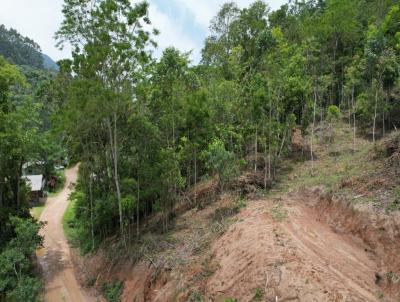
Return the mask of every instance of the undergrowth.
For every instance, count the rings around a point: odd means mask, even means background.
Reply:
[[[124,286],[123,282],[119,281],[116,281],[112,283],[104,283],[103,286],[103,291],[104,295],[108,302],[120,302],[121,300],[121,296],[123,292]]]
[[[75,199],[71,199],[64,214],[62,222],[65,234],[67,238],[67,239],[72,246],[77,246],[79,243],[79,234],[77,228],[75,217],[75,207],[76,201]]]

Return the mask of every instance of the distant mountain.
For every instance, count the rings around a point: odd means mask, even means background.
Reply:
[[[3,25],[0,24],[0,55],[6,58],[10,62],[17,65],[24,66],[29,66],[35,68],[49,70],[54,71],[58,71],[58,65],[47,55],[42,53],[39,45],[34,41],[28,37],[23,36],[13,28],[8,29]]]
[[[4,25],[0,25],[0,55],[4,56],[7,60],[14,64],[19,65],[26,65],[37,68],[43,68],[43,59],[41,53],[40,46],[36,42],[29,38],[21,35],[16,30],[11,28],[7,29]]]
[[[59,70],[59,66],[57,64],[52,58],[47,55],[42,53],[43,63],[43,67],[46,69],[57,71]]]

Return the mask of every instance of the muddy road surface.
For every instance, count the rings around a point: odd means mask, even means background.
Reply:
[[[75,183],[77,178],[78,166],[65,170],[66,180],[65,185],[61,192],[47,200],[45,208],[42,213],[40,220],[47,223],[40,233],[44,236],[44,247],[37,251],[38,262],[42,273],[45,285],[44,292],[44,302],[74,302],[99,301],[97,298],[80,286],[75,275],[70,250],[62,225],[62,218],[68,204],[68,198],[72,188],[71,183]]]

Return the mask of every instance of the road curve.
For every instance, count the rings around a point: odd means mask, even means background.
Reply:
[[[78,165],[72,168],[65,170],[66,179],[64,187],[60,193],[55,196],[48,199],[45,207],[40,217],[40,221],[47,222],[46,226],[41,230],[41,235],[44,236],[44,247],[36,252],[38,260],[43,276],[45,285],[44,302],[86,302],[97,301],[97,298],[92,296],[83,288],[79,284],[75,276],[70,250],[62,225],[62,218],[68,204],[68,198],[71,192],[68,184],[75,183],[77,179]]]

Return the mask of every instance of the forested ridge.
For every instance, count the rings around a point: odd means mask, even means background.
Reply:
[[[29,192],[30,188],[23,177],[23,165],[30,162],[44,161],[43,171],[46,178],[54,174],[55,161],[65,154],[61,142],[60,136],[53,131],[54,127],[52,115],[58,107],[54,83],[54,72],[45,70],[42,65],[42,59],[39,46],[33,41],[23,37],[14,30],[7,31],[1,24],[0,29],[0,301],[36,301],[37,295],[41,288],[41,281],[35,272],[32,259],[35,250],[41,246],[43,239],[37,234],[42,225],[32,218],[29,211],[31,205]]]
[[[282,158],[289,154],[292,129],[298,125],[307,134],[317,122],[334,119],[342,112],[350,121],[374,140],[387,130],[399,126],[398,102],[399,6],[391,1],[293,1],[272,12],[264,1],[257,1],[242,10],[233,3],[225,4],[210,24],[210,35],[205,42],[200,65],[191,65],[188,55],[173,48],[166,49],[159,60],[153,60],[147,50],[156,38],[157,31],[148,31],[150,21],[147,16],[148,3],[141,3],[133,6],[126,1],[95,1],[91,11],[87,5],[67,1],[64,10],[65,20],[57,35],[59,41],[68,41],[74,45],[73,60],[63,62],[62,69],[57,81],[63,81],[62,124],[68,134],[68,143],[75,157],[81,161],[79,189],[76,194],[77,206],[83,210],[76,213],[84,249],[90,250],[103,240],[117,232],[125,242],[140,235],[140,219],[157,212],[163,213],[163,229],[167,231],[169,217],[173,214],[174,206],[184,191],[205,177],[218,173],[221,191],[228,180],[247,168],[263,174],[265,190],[273,181]],[[253,154],[253,161],[245,160]]]
[[[400,125],[400,5],[395,0],[315,0],[291,1],[273,12],[265,1],[255,1],[243,10],[233,2],[225,3],[210,23],[210,34],[204,42],[201,60],[197,65],[190,61],[190,53],[183,53],[172,46],[164,50],[160,58],[153,58],[159,29],[153,29],[148,14],[149,5],[146,1],[133,4],[130,0],[99,0],[85,1],[65,0],[63,10],[64,20],[55,35],[59,45],[72,44],[72,58],[59,61],[59,73],[50,73],[13,65],[24,65],[28,59],[35,68],[41,66],[42,60],[34,53],[20,58],[3,52],[0,63],[0,301],[34,301],[41,285],[31,272],[30,254],[41,244],[41,238],[25,232],[37,233],[40,227],[29,215],[27,208],[27,188],[21,177],[22,164],[32,160],[44,160],[50,176],[56,160],[67,151],[73,162],[80,162],[78,183],[71,199],[75,201],[73,225],[83,253],[96,250],[107,239],[115,235],[125,248],[142,236],[143,223],[156,215],[161,217],[159,231],[167,232],[178,204],[186,203],[185,193],[201,181],[214,177],[218,178],[218,191],[223,192],[231,181],[245,171],[250,171],[263,180],[260,189],[267,190],[273,186],[282,168],[283,160],[292,155],[292,136],[295,129],[301,129],[302,135],[311,137],[308,157],[314,161],[313,140],[316,124],[327,123],[329,128],[340,119],[344,119],[354,130],[354,145],[356,134],[375,141]],[[29,48],[40,49],[32,40],[24,40]],[[14,47],[24,49],[17,43]]]
[[[28,37],[22,36],[19,32],[12,28],[8,29],[3,25],[0,25],[0,54],[4,57],[11,63],[17,65],[24,65],[40,69],[57,70],[57,65],[48,55],[42,54],[40,46],[34,41]]]

